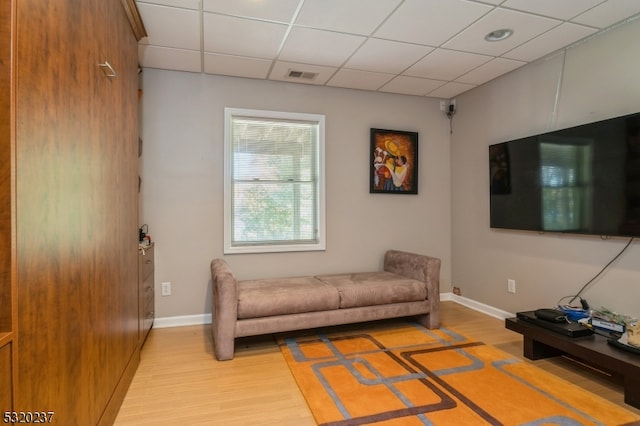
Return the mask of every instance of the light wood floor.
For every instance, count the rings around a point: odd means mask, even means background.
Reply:
[[[213,357],[210,325],[152,329],[141,353],[141,362],[115,422],[115,426],[142,425],[280,425],[315,425],[313,418],[272,336],[263,336],[241,339],[236,344],[236,354],[234,360],[219,362]],[[459,332],[495,346],[522,359],[522,336],[505,329],[503,321],[477,312],[452,302],[441,302],[441,321],[443,326],[454,328]],[[537,366],[639,414],[639,410],[623,403],[622,387],[612,383],[596,373],[564,358],[534,361]]]

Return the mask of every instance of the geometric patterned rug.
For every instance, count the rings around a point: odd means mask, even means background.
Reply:
[[[532,425],[640,425],[640,417],[622,407],[588,392],[525,361],[516,358],[496,348],[471,339],[447,328],[429,330],[415,323],[399,322],[387,327],[324,334],[320,329],[304,335],[298,333],[285,335],[280,341],[281,351],[318,424],[323,425]]]

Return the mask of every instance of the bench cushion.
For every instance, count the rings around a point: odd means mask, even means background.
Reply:
[[[238,319],[265,317],[279,315],[339,309],[339,294],[335,288],[313,277],[306,276],[275,279],[247,280],[238,282]]]
[[[426,286],[423,282],[385,271],[380,272],[324,275],[316,276],[319,280],[336,288],[340,295],[340,308],[346,308],[425,300],[427,296]]]

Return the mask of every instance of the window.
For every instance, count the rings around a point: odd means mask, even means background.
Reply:
[[[589,209],[591,194],[591,143],[574,141],[573,143],[540,142],[542,197],[543,219],[543,229],[551,231],[577,231],[587,228],[591,221]]]
[[[225,108],[225,159],[224,206],[225,210],[224,253],[244,253],[325,250],[324,211],[324,115]]]

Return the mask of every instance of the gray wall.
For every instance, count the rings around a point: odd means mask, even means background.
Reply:
[[[156,318],[210,313],[210,260],[223,255],[223,107],[235,107],[326,114],[326,139],[327,251],[321,252],[229,255],[225,257],[240,279],[372,270],[380,268],[384,251],[391,248],[417,252],[438,257],[443,261],[441,284],[443,292],[450,292],[450,235],[449,122],[435,99],[179,72],[145,69],[143,73],[143,211],[142,218],[156,244]],[[369,132],[371,127],[419,132],[419,195],[369,194]],[[160,296],[160,282],[172,281],[173,295],[165,297]]]
[[[488,145],[512,139],[640,111],[640,19],[623,26],[613,29],[554,56],[522,68],[458,97],[458,112],[454,119],[454,132],[451,137],[452,243],[452,284],[461,288],[462,296],[511,312],[555,305],[561,297],[574,294],[620,251],[629,240],[557,234],[495,230],[489,229]],[[605,306],[623,313],[640,315],[640,247],[637,241],[609,270],[591,285],[584,295],[593,307]],[[517,294],[507,293],[508,278],[516,280]]]
[[[201,315],[210,311],[210,280],[208,266],[212,258],[222,256],[223,209],[222,202],[222,166],[223,110],[225,106],[326,114],[327,120],[327,250],[323,252],[225,256],[240,278],[247,278],[367,270],[380,267],[384,249],[397,248],[433,255],[442,258],[441,292],[450,292],[452,284],[461,288],[464,297],[510,312],[554,305],[561,297],[573,294],[599,271],[628,241],[619,239],[497,230],[489,229],[488,144],[640,111],[640,20],[591,39],[566,51],[522,68],[458,97],[452,132],[435,99],[148,69],[143,73],[143,219],[156,243],[156,316]],[[373,195],[368,193],[370,127],[420,132],[420,194],[416,196]],[[608,272],[595,282],[584,295],[594,307],[604,306],[626,313],[640,315],[640,249],[635,242]],[[161,297],[158,287],[163,280],[173,282],[173,296]],[[508,278],[516,280],[517,294],[506,293]]]

